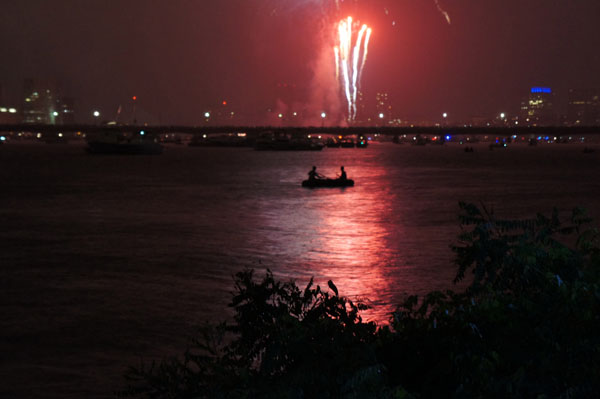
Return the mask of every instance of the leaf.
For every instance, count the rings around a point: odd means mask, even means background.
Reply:
[[[338,295],[338,290],[334,283],[330,280],[329,279],[328,284],[329,288],[334,292],[337,297]]]

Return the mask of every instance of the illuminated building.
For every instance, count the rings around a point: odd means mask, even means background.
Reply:
[[[600,89],[569,89],[567,112],[567,119],[569,124],[576,125],[592,126],[600,124]]]
[[[75,122],[74,99],[69,97],[65,97],[57,101],[57,109],[58,115],[56,118],[56,124],[74,124]]]
[[[30,79],[26,79],[24,83],[24,98],[22,120],[23,123],[37,124],[71,124],[75,122],[74,99],[66,97],[62,99],[58,93],[57,84],[52,82],[47,82]]]
[[[556,115],[554,107],[554,94],[551,88],[547,87],[532,87],[527,97],[521,102],[521,118],[522,124],[534,126],[539,125],[552,125],[556,123]]]
[[[56,86],[48,83],[37,82],[32,79],[26,79],[24,85],[23,123],[40,124],[55,124],[58,112],[55,106],[56,98]]]

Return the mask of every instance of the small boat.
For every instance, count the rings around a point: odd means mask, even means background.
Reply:
[[[332,179],[328,178],[324,179],[304,180],[302,183],[302,187],[312,188],[325,187],[350,187],[354,186],[354,181],[351,179]]]

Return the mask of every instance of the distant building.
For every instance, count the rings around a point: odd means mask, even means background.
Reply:
[[[55,120],[57,115],[57,111],[55,107],[56,85],[46,82],[37,81],[33,79],[25,79],[24,85],[23,123],[38,124],[55,124]]]
[[[557,118],[554,103],[554,94],[551,88],[547,87],[532,87],[527,97],[521,102],[520,113],[521,124],[533,126],[540,125],[552,125],[557,122]]]
[[[57,84],[53,82],[30,79],[26,79],[24,83],[24,99],[22,115],[22,122],[30,124],[71,124],[75,122],[74,99],[66,97],[61,99]]]
[[[600,89],[569,89],[567,112],[567,123],[574,125],[582,125],[587,126],[600,125]]]
[[[57,100],[57,109],[58,115],[55,120],[57,124],[75,124],[75,109],[74,111],[75,99],[68,97]]]
[[[384,92],[378,92],[376,95],[376,116],[375,120],[376,120],[378,124],[386,124],[392,117],[392,107],[389,98],[388,93]]]

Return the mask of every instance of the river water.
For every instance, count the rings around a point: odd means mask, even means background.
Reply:
[[[233,273],[249,266],[261,276],[268,267],[281,279],[294,279],[302,286],[312,277],[324,288],[331,278],[342,295],[362,299],[374,307],[364,317],[384,324],[395,305],[407,294],[451,288],[455,270],[451,247],[460,231],[457,217],[459,201],[476,202],[508,217],[531,216],[540,211],[548,214],[554,205],[564,212],[579,204],[597,218],[600,214],[600,151],[583,155],[581,144],[521,145],[490,151],[485,144],[475,145],[475,153],[465,153],[460,145],[416,146],[374,143],[365,149],[325,149],[320,152],[261,152],[246,148],[210,148],[171,146],[160,156],[92,156],[85,153],[81,144],[56,145],[8,144],[0,147],[0,309],[0,396],[29,397],[110,397],[112,390],[122,388],[122,372],[139,361],[182,352],[189,336],[201,322],[227,319]],[[323,175],[334,176],[342,164],[356,184],[353,188],[307,189],[299,185],[314,164]]]

